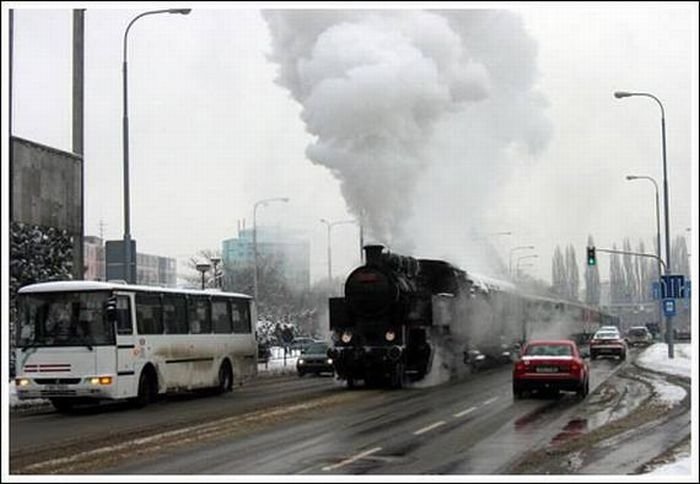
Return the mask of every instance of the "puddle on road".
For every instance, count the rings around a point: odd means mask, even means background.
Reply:
[[[568,422],[562,431],[553,437],[549,445],[554,446],[560,445],[570,440],[588,432],[589,430],[588,419],[576,418]]]
[[[613,377],[611,381],[604,383],[597,393],[588,401],[582,412],[569,421],[559,433],[552,438],[548,446],[553,447],[560,446],[573,439],[602,427],[610,422],[620,419],[630,414],[646,401],[651,396],[651,390],[645,383],[637,380],[617,378]]]

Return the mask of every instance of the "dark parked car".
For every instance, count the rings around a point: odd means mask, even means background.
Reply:
[[[581,356],[574,340],[536,340],[529,342],[523,347],[519,359],[515,361],[513,369],[513,394],[516,399],[522,398],[525,391],[542,390],[550,390],[558,394],[560,390],[575,391],[579,397],[583,398],[589,393],[589,365]]]
[[[327,354],[330,344],[325,342],[313,342],[301,351],[301,355],[297,358],[297,371],[299,376],[302,377],[306,374],[312,373],[318,375],[322,373],[328,373],[332,375],[334,373],[333,360]]]
[[[318,341],[310,337],[297,337],[292,340],[290,345],[290,349],[295,350],[299,350],[303,351],[312,344]]]

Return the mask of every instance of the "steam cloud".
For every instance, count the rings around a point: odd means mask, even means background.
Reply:
[[[278,80],[302,106],[302,117],[308,132],[316,137],[306,152],[312,162],[326,166],[340,182],[349,211],[362,220],[371,237],[406,252],[430,241],[417,238],[410,224],[423,225],[428,220],[451,224],[458,215],[464,223],[464,206],[448,208],[456,200],[464,201],[478,212],[486,202],[482,196],[498,177],[496,163],[522,144],[530,154],[539,151],[549,138],[549,123],[541,112],[545,102],[533,91],[535,46],[514,14],[506,11],[472,10],[437,11],[397,10],[269,10],[262,13],[271,30],[273,52],[269,57],[280,65]],[[476,215],[466,222],[479,223]]]

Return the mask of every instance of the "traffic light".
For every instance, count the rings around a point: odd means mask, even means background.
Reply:
[[[587,262],[588,266],[595,266],[596,264],[596,259],[595,248],[594,246],[592,247],[587,247]]]

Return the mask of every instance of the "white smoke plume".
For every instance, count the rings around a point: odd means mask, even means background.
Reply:
[[[534,46],[517,17],[508,11],[468,10],[440,11],[398,10],[270,10],[262,12],[271,30],[272,48],[270,58],[280,65],[278,80],[300,104],[307,131],[315,137],[306,154],[313,162],[327,167],[338,179],[349,210],[363,222],[371,237],[405,253],[434,241],[417,239],[411,225],[424,227],[433,217],[437,224],[466,223],[479,223],[478,215],[465,220],[465,207],[475,214],[484,209],[483,196],[498,179],[496,163],[523,146],[531,154],[546,144],[550,126],[541,112],[543,101],[531,90],[535,79]]]

